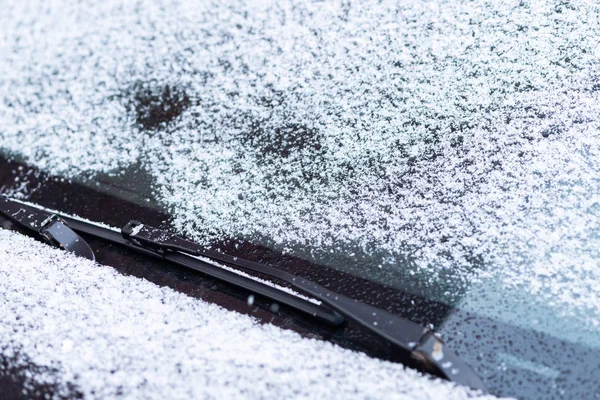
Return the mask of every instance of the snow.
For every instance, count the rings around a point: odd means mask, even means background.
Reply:
[[[55,384],[59,390],[57,394],[67,396],[76,390],[86,398],[175,399],[204,398],[348,398],[437,399],[490,398],[440,380],[432,380],[400,365],[370,358],[365,355],[340,348],[327,342],[304,338],[297,334],[268,324],[263,325],[251,317],[227,310],[135,277],[121,275],[112,269],[72,255],[13,232],[0,230],[0,352],[11,366],[34,363],[43,373],[28,375],[25,387],[30,388],[36,383]]]
[[[3,5],[0,23],[0,147],[49,172],[79,179],[93,178],[99,174],[122,175],[129,167],[144,168],[153,179],[152,198],[173,216],[177,230],[202,242],[211,243],[227,237],[241,237],[302,258],[336,266],[352,265],[380,282],[417,282],[420,291],[430,289],[440,301],[597,348],[600,322],[600,65],[600,3],[588,0],[486,0],[332,1],[117,1],[70,1],[13,2]],[[15,184],[26,198],[29,187],[26,181]]]

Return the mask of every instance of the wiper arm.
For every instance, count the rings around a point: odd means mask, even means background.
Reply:
[[[451,381],[484,391],[488,389],[475,372],[454,353],[444,345],[443,341],[428,329],[414,322],[335,292],[308,280],[271,266],[254,262],[207,249],[200,245],[164,230],[149,226],[133,219],[122,230],[122,236],[142,247],[161,253],[177,252],[204,257],[284,281],[296,289],[311,296],[329,306],[344,316],[384,339],[426,366],[426,369]]]
[[[267,276],[285,282],[297,290],[318,300],[332,309],[334,314],[323,315],[323,307],[312,306],[320,313],[321,320],[333,319],[337,323],[341,323],[340,314],[393,345],[407,358],[415,360],[429,372],[453,382],[486,392],[486,386],[476,373],[452,351],[446,347],[442,340],[430,330],[414,322],[335,292],[308,280],[271,266],[254,262],[207,249],[196,243],[172,234],[168,231],[143,224],[137,221],[130,221],[121,231],[122,238],[115,238],[115,232],[88,223],[62,216],[60,220],[69,230],[73,229],[106,240],[122,244],[141,252],[154,254],[174,263],[205,272],[197,266],[202,261],[194,257],[202,257]],[[0,198],[0,213],[29,229],[38,232],[38,224],[27,224],[27,218],[32,219],[31,214],[37,213],[59,219],[56,215],[4,198]],[[230,282],[231,278],[220,276],[213,271],[210,275]],[[67,250],[77,252],[63,246]],[[43,218],[39,215],[36,220]]]

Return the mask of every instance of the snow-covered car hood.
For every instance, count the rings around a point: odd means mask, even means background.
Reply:
[[[493,398],[471,393],[466,389],[440,380],[433,380],[401,365],[370,358],[363,354],[343,349],[326,342],[304,338],[297,334],[268,324],[260,324],[254,319],[135,277],[121,275],[112,269],[52,248],[16,233],[0,229],[0,348],[4,366],[12,369],[27,365],[25,390],[41,383],[56,385],[56,396],[80,393],[87,398],[187,399],[194,398],[315,398],[432,399]]]

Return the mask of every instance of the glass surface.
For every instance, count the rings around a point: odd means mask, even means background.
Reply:
[[[466,279],[457,273],[460,279],[448,272],[431,276],[427,270],[419,271],[409,257],[402,259],[393,256],[399,253],[377,248],[377,239],[371,242],[367,251],[364,247],[364,242],[324,243],[317,245],[313,243],[279,244],[274,236],[241,233],[230,238],[240,239],[303,259],[375,282],[379,284],[453,306],[458,311],[447,314],[437,330],[442,332],[457,351],[471,361],[474,356],[495,346],[493,360],[479,360],[475,368],[484,373],[498,368],[525,374],[532,383],[525,391],[529,397],[536,397],[531,391],[538,385],[563,380],[567,372],[576,379],[590,373],[589,366],[582,360],[600,348],[600,338],[595,329],[591,329],[584,323],[589,317],[587,309],[570,309],[568,313],[561,313],[543,296],[535,296],[525,287],[503,285],[500,279],[493,277]],[[170,213],[170,209],[154,197],[156,182],[141,166],[135,165],[111,174],[99,174],[83,179],[74,177],[75,182],[143,206]],[[522,330],[520,338],[512,338],[511,342],[521,340],[525,343],[536,335],[543,334],[546,339],[556,340],[553,346],[563,346],[567,344],[577,350],[560,353],[564,358],[556,358],[556,352],[549,357],[541,357],[539,353],[523,348],[519,350],[504,348],[503,341],[493,342],[497,330],[466,324],[464,312],[471,312],[480,317],[485,317]],[[470,266],[471,272],[491,268],[475,258]],[[499,393],[520,394],[509,388],[512,384],[503,383],[507,391]],[[463,337],[463,341],[457,343],[452,341],[454,335]],[[212,243],[218,246],[221,236]],[[287,229],[294,231],[294,225],[288,225]]]
[[[432,240],[413,226],[405,226],[398,219],[404,211],[389,199],[397,192],[407,193],[407,185],[427,198],[427,191],[436,192],[428,181],[434,177],[423,172],[432,161],[423,161],[422,171],[401,181],[391,174],[380,172],[411,164],[411,158],[398,150],[386,150],[388,160],[368,161],[360,157],[350,160],[343,171],[335,158],[322,156],[325,146],[304,145],[315,135],[303,126],[266,132],[250,159],[238,164],[236,160],[247,157],[249,149],[241,144],[238,135],[209,146],[199,137],[187,138],[177,145],[172,143],[173,135],[156,130],[147,134],[154,147],[164,149],[176,163],[157,168],[148,161],[133,163],[102,173],[64,175],[73,182],[172,216],[175,228],[181,233],[218,248],[226,240],[237,239],[360,277],[379,284],[451,306],[457,311],[448,314],[436,329],[444,333],[454,349],[484,376],[496,375],[495,369],[528,376],[525,390],[516,383],[496,379],[491,387],[499,393],[536,395],[536,388],[565,380],[571,389],[580,377],[592,374],[587,354],[595,354],[600,348],[600,340],[595,323],[600,317],[596,308],[581,297],[599,284],[597,274],[567,270],[546,272],[539,260],[552,263],[543,253],[531,264],[536,244],[534,239],[529,250],[514,242],[515,248],[506,248],[506,243],[482,249],[468,242],[470,237],[485,237],[487,229],[506,229],[502,222],[494,226],[475,226],[465,235],[463,224],[473,223],[466,211],[459,217],[455,232],[442,227],[447,233],[441,235],[429,226],[422,229],[432,231]],[[521,330],[520,338],[494,340],[497,328],[470,326],[465,311]],[[555,352],[545,357],[524,347],[506,347],[522,340],[553,344]],[[442,223],[457,216],[452,212],[432,206],[430,223]],[[553,252],[586,251],[572,245],[579,240],[575,237],[556,242]],[[590,189],[575,182],[554,182],[558,194]],[[522,260],[516,265],[495,264],[484,260],[508,253],[518,254],[512,260]],[[418,205],[428,206],[414,199],[407,207],[407,220],[427,222],[427,215],[412,219],[409,214],[421,212]],[[26,196],[32,189],[25,178],[9,194]],[[474,195],[466,189],[453,199],[445,199],[437,205],[455,202],[465,205],[464,196]],[[575,212],[594,218],[597,206]],[[496,354],[491,360],[479,356],[491,350]],[[13,158],[28,161],[13,150],[10,154]],[[589,253],[590,262],[597,265],[596,253]],[[442,250],[433,256],[424,253],[433,249]],[[535,196],[534,192],[521,192],[519,196]],[[554,289],[556,293],[544,293],[544,287]],[[567,351],[555,353],[562,346],[567,346]],[[282,145],[286,140],[297,146]],[[554,204],[543,204],[549,211]],[[526,274],[525,280],[519,278],[518,273]],[[143,220],[143,214],[131,217]],[[280,176],[270,176],[279,170]],[[436,267],[435,260],[444,264]],[[317,182],[314,176],[322,173]]]

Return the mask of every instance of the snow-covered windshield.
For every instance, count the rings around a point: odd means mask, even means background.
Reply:
[[[291,255],[564,340],[598,348],[600,313],[600,64],[600,5],[586,0],[474,1],[249,2],[227,1],[194,3],[165,1],[79,3],[14,2],[4,5],[0,20],[0,146],[3,152],[51,173],[84,182],[167,212],[180,232],[208,245],[236,237]]]

